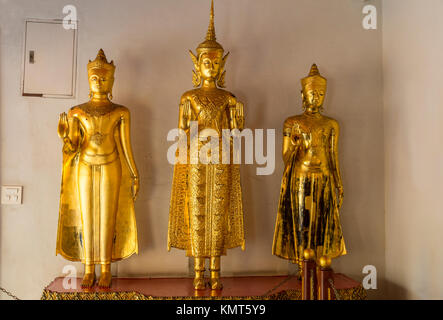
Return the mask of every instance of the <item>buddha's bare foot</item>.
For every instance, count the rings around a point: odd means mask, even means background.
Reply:
[[[83,288],[89,288],[93,287],[95,279],[95,273],[91,272],[93,273],[85,273],[85,274],[82,281],[81,286]]]
[[[205,279],[201,277],[196,277],[193,282],[194,288],[196,290],[204,290],[206,286],[205,281]]]
[[[204,275],[205,269],[205,258],[197,257],[195,257],[194,264],[195,277],[193,283],[195,291],[196,290],[204,290],[206,286]]]
[[[214,290],[221,290],[223,287],[222,282],[221,284],[220,278],[211,278],[210,283],[211,289]]]
[[[112,276],[110,272],[102,272],[100,277],[99,282],[98,284],[100,288],[110,288],[111,286],[112,280]]]
[[[220,263],[221,261],[219,256],[212,256],[210,262],[210,269],[211,273],[210,278],[210,286],[212,290],[221,290],[223,286],[220,280]]]

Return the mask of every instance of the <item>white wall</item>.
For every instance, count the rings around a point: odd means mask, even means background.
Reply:
[[[0,284],[22,298],[39,298],[44,286],[61,273],[67,261],[55,256],[55,248],[61,168],[61,144],[56,132],[59,113],[87,100],[88,88],[85,63],[94,57],[101,46],[117,66],[113,100],[130,107],[133,117],[132,131],[135,156],[141,175],[141,192],[136,205],[139,236],[140,255],[118,263],[118,274],[126,276],[171,276],[188,274],[188,262],[182,251],[166,252],[166,239],[172,168],[166,160],[166,132],[177,125],[179,98],[184,91],[192,88],[191,76],[192,64],[186,50],[195,48],[203,39],[208,24],[209,0],[182,1],[176,0],[89,1],[71,0],[65,4],[75,4],[79,15],[78,98],[70,101],[20,97],[20,77],[24,22],[24,18],[62,18],[63,2],[54,0],[0,0],[0,183],[24,185],[24,205],[17,207],[1,206],[0,225]],[[345,189],[345,201],[342,211],[342,225],[349,254],[334,262],[334,269],[360,280],[362,267],[367,264],[376,265],[380,279],[384,278],[385,250],[382,75],[381,30],[366,31],[361,27],[363,2],[351,0],[332,1],[328,0],[225,0],[216,2],[216,28],[218,39],[231,54],[227,63],[227,88],[246,103],[246,123],[249,128],[275,128],[277,132],[277,166],[273,176],[255,176],[255,165],[242,168],[246,227],[246,251],[232,250],[222,261],[223,274],[283,274],[294,269],[286,262],[271,255],[272,240],[283,165],[280,156],[282,123],[286,117],[301,112],[299,79],[306,76],[312,63],[316,62],[329,83],[324,113],[335,118],[341,123],[340,157]]]
[[[441,200],[443,194],[443,128],[441,124],[443,117],[443,88],[442,84],[443,62],[442,58],[443,44],[443,21],[440,16],[443,11],[443,2],[439,0],[418,1],[414,0],[383,0],[383,48],[385,145],[386,217],[386,277],[389,282],[389,296],[393,298],[424,299],[443,299],[443,275],[440,270],[443,263],[442,235],[443,215]]]

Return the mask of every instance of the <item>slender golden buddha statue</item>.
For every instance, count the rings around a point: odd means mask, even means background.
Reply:
[[[130,139],[130,111],[125,107],[111,102],[115,67],[112,60],[109,64],[101,48],[96,59],[87,63],[90,91],[90,101],[72,108],[66,113],[61,114],[57,132],[63,141],[63,167],[57,245],[57,253],[72,261],[81,261],[85,266],[85,272],[81,287],[92,287],[95,281],[95,264],[101,264],[101,275],[98,283],[100,287],[111,287],[111,262],[126,258],[138,251],[134,204],[139,188],[139,177],[133,156]]]
[[[239,165],[231,161],[227,164],[222,163],[224,149],[219,147],[217,155],[211,153],[208,161],[189,161],[185,164],[176,162],[174,169],[170,208],[168,235],[168,250],[173,247],[187,251],[185,255],[194,257],[195,275],[194,284],[195,290],[204,289],[206,285],[204,277],[205,259],[210,259],[210,287],[214,290],[221,289],[220,274],[220,257],[226,254],[227,249],[240,246],[244,249],[243,215]],[[198,46],[196,55],[190,52],[195,68],[193,82],[196,89],[187,92],[182,95],[179,108],[179,128],[187,132],[188,144],[188,160],[193,157],[189,152],[194,144],[201,158],[206,145],[198,136],[209,129],[216,133],[220,147],[222,143],[222,130],[243,129],[244,121],[243,104],[237,101],[234,95],[219,88],[224,87],[224,67],[228,54],[224,55],[224,49],[216,40],[214,24],[214,10],[212,1],[209,27],[205,41]],[[198,124],[198,135],[192,135],[192,124]],[[232,161],[232,140],[229,147],[230,156]],[[219,158],[218,163],[213,158]]]
[[[272,251],[275,255],[301,265],[304,249],[313,249],[317,259],[323,256],[334,258],[346,254],[345,246],[338,212],[343,200],[343,187],[339,169],[338,150],[339,126],[337,121],[321,114],[323,104],[326,91],[327,80],[320,75],[317,66],[313,64],[309,75],[301,80],[302,88],[303,114],[290,117],[284,122],[283,135],[283,156],[285,167],[281,185],[281,190]]]

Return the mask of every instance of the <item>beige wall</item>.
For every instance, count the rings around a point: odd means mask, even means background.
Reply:
[[[383,2],[383,55],[385,120],[386,226],[386,277],[389,281],[389,294],[391,298],[443,299],[443,276],[440,269],[443,264],[442,233],[443,218],[441,201],[443,189],[443,150],[442,146],[443,130],[441,123],[443,116],[442,102],[443,98],[442,76],[443,66],[442,54],[443,48],[443,22],[440,17],[443,10],[443,2],[439,0],[416,1],[412,0],[391,0]]]
[[[115,101],[130,107],[133,117],[132,132],[135,156],[141,175],[141,192],[136,205],[139,235],[140,255],[117,264],[117,274],[128,276],[171,276],[188,274],[188,262],[181,250],[165,251],[172,169],[166,160],[168,130],[177,125],[179,97],[184,91],[192,88],[191,75],[192,64],[187,51],[196,47],[204,37],[208,22],[209,0],[67,1],[77,6],[79,17],[78,98],[69,101],[20,97],[20,78],[24,18],[62,18],[62,2],[54,0],[2,0],[0,4],[0,183],[24,185],[24,204],[18,207],[1,206],[0,225],[0,284],[23,298],[39,298],[43,287],[62,273],[62,269],[68,262],[55,255],[55,247],[61,167],[61,143],[56,133],[58,114],[87,99],[86,64],[101,46],[117,66],[114,96]],[[363,266],[369,264],[376,265],[380,279],[384,279],[385,251],[383,127],[381,31],[365,31],[361,26],[363,1],[333,0],[225,0],[216,2],[216,28],[218,39],[231,54],[227,63],[227,88],[246,103],[247,126],[251,128],[275,128],[277,132],[277,163],[275,173],[270,176],[255,176],[255,165],[242,168],[246,227],[246,251],[232,250],[222,263],[224,274],[284,274],[294,269],[286,262],[270,255],[281,176],[283,168],[280,156],[282,124],[285,118],[300,111],[299,80],[308,73],[311,63],[316,62],[329,83],[324,113],[337,119],[342,126],[340,152],[345,191],[345,201],[342,212],[342,222],[349,255],[334,261],[334,269],[360,280]]]

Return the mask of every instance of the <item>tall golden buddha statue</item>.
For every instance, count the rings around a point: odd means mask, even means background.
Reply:
[[[57,253],[72,261],[81,261],[85,266],[85,272],[81,287],[92,287],[95,280],[95,264],[101,264],[101,275],[98,283],[100,287],[111,287],[111,262],[126,258],[138,251],[136,223],[134,209],[134,204],[139,188],[139,177],[133,156],[130,139],[130,111],[125,107],[111,102],[115,67],[112,60],[109,64],[101,48],[96,59],[87,63],[90,91],[90,101],[72,108],[66,113],[61,114],[57,132],[63,141],[63,165],[57,245]]]
[[[195,276],[194,284],[195,290],[204,289],[206,285],[204,277],[205,259],[210,259],[210,287],[215,290],[223,288],[220,279],[220,257],[226,254],[227,249],[240,246],[244,249],[243,215],[239,165],[230,161],[227,165],[213,159],[222,160],[223,147],[218,149],[218,154],[210,154],[209,161],[193,161],[192,150],[195,144],[201,160],[205,149],[204,142],[199,136],[209,129],[216,134],[220,147],[222,143],[222,130],[243,129],[244,119],[243,105],[230,92],[223,90],[225,73],[224,68],[228,54],[224,55],[224,49],[216,40],[214,24],[214,10],[212,1],[209,27],[205,41],[198,46],[196,55],[189,51],[195,67],[193,82],[196,89],[187,92],[182,95],[179,108],[179,128],[187,132],[188,144],[188,163],[175,163],[174,169],[170,208],[168,235],[168,250],[173,247],[187,251],[185,255],[194,257]],[[194,124],[198,125],[198,135],[192,135]],[[232,161],[232,142],[228,142],[230,157]]]
[[[327,80],[320,75],[317,67],[314,63],[311,68],[309,75],[301,80],[302,88],[303,114],[290,117],[284,122],[283,133],[283,156],[285,167],[281,185],[281,190],[272,251],[275,255],[301,265],[304,249],[313,249],[317,259],[323,256],[334,258],[346,254],[345,246],[338,212],[343,200],[343,187],[339,169],[338,150],[339,126],[337,121],[321,114],[323,104],[326,91]]]

